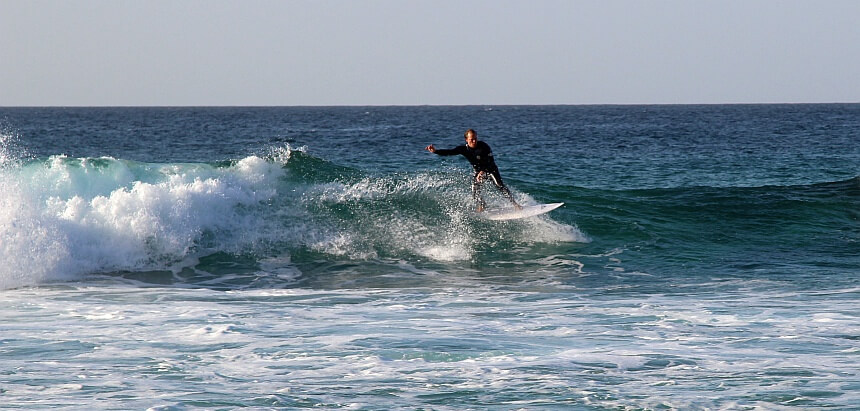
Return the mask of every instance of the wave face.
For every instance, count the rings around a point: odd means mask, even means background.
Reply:
[[[804,185],[748,187],[697,187],[608,191],[604,190],[583,189],[570,204],[579,211],[578,222],[589,235],[614,241],[620,248],[628,249],[629,268],[650,273],[671,273],[675,276],[696,276],[716,273],[728,277],[734,276],[790,279],[795,276],[801,286],[810,285],[801,279],[815,278],[819,275],[835,280],[846,272],[857,268],[860,239],[860,176],[848,180]]]
[[[588,241],[576,227],[543,219],[519,224],[498,225],[491,230],[478,232],[477,227],[484,224],[467,205],[471,200],[458,173],[421,173],[372,176],[318,159],[288,147],[273,149],[265,156],[252,156],[220,163],[144,163],[112,158],[75,158],[56,156],[5,167],[0,181],[4,194],[0,219],[1,258],[9,263],[0,285],[6,288],[54,280],[69,280],[88,273],[127,271],[178,270],[198,263],[197,259],[219,253],[239,259],[246,255],[254,259],[283,258],[298,250],[358,260],[376,259],[419,258],[442,261],[469,260],[479,243],[554,242]]]

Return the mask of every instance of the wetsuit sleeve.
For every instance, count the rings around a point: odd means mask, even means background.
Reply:
[[[447,156],[458,155],[463,154],[463,149],[464,151],[465,146],[458,146],[452,149],[436,149],[435,154],[442,156]]]

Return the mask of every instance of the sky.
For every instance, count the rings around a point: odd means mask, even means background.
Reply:
[[[0,0],[0,106],[222,106],[551,104],[648,104],[860,102],[860,0],[628,0],[528,0],[441,0],[127,1],[96,1]]]

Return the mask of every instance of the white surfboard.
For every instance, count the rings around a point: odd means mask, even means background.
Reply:
[[[549,212],[563,205],[565,203],[553,203],[549,204],[541,204],[528,206],[524,206],[519,210],[513,207],[501,209],[496,209],[486,210],[478,214],[480,217],[491,220],[508,220],[525,218],[535,216]]]

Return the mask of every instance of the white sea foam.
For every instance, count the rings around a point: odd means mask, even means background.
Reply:
[[[7,376],[3,401],[14,406],[42,401],[44,406],[59,401],[79,409],[97,405],[114,408],[218,406],[229,400],[259,406],[263,397],[273,401],[266,406],[285,407],[305,402],[320,404],[362,404],[368,408],[474,408],[489,401],[508,408],[564,404],[602,408],[777,408],[801,401],[820,407],[850,408],[858,399],[856,365],[850,358],[857,334],[856,299],[834,301],[808,293],[788,302],[778,293],[711,299],[701,295],[640,296],[619,294],[610,299],[577,298],[575,293],[504,292],[474,284],[470,287],[423,290],[350,290],[268,289],[222,292],[204,289],[50,288],[2,291]],[[725,315],[749,318],[746,324],[733,327],[713,327]],[[797,335],[793,340],[780,340],[778,336]],[[696,316],[694,323],[676,321]]]
[[[185,257],[196,248],[205,232],[218,233],[221,248],[239,247],[253,237],[262,222],[240,208],[258,205],[276,196],[276,182],[283,172],[280,166],[254,156],[243,159],[232,167],[221,169],[200,165],[134,165],[110,158],[94,159],[70,159],[64,156],[55,156],[48,161],[0,169],[0,257],[5,263],[0,270],[0,289],[48,281],[68,279],[86,273],[110,270],[129,270],[165,267]]]

